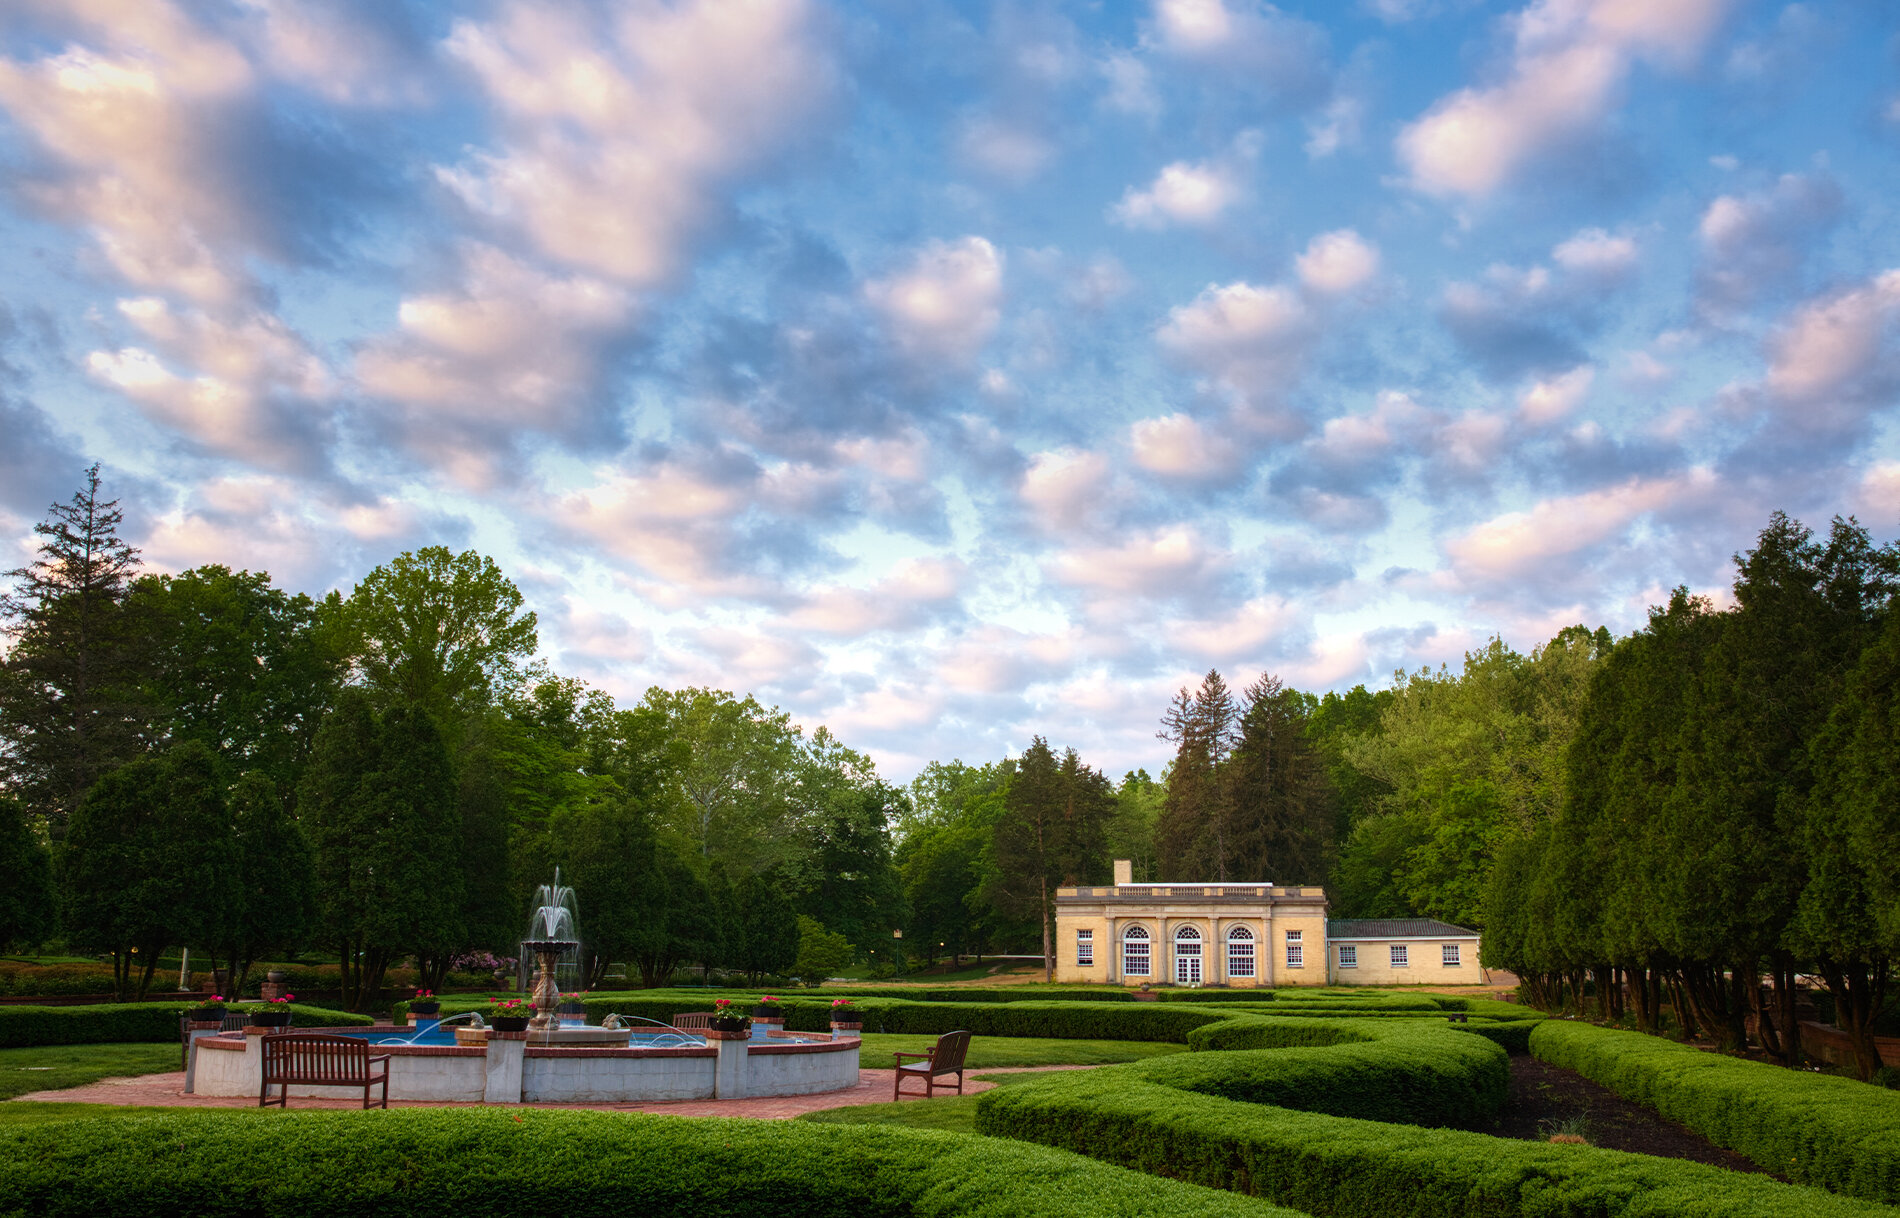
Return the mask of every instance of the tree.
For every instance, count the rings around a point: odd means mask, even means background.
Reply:
[[[50,854],[29,825],[18,801],[0,793],[0,948],[9,945],[28,946],[38,944],[51,933],[55,920],[55,895],[52,883]]]
[[[798,934],[798,950],[791,972],[809,986],[817,986],[846,966],[852,958],[852,947],[845,935],[830,930],[816,919],[802,915],[797,918]]]
[[[1227,765],[1225,802],[1231,824],[1226,836],[1235,878],[1266,880],[1276,873],[1295,883],[1324,883],[1334,849],[1332,796],[1322,759],[1312,745],[1307,730],[1310,699],[1285,687],[1276,676],[1266,675],[1249,687],[1239,727],[1239,737]]]
[[[461,945],[460,907],[463,894],[453,773],[441,735],[425,711],[396,706],[379,718],[363,693],[347,690],[319,731],[298,801],[314,849],[321,933],[339,950],[346,1004],[358,1011],[378,992],[389,963],[411,951],[425,958],[424,984],[436,989],[448,955]]]
[[[603,792],[600,797],[557,809],[550,824],[550,842],[566,883],[574,889],[581,922],[583,989],[600,985],[611,962],[635,959],[652,927],[666,926],[668,896],[659,872],[655,836],[647,816],[630,800],[615,792]]]
[[[756,984],[762,975],[790,975],[797,959],[799,947],[799,920],[795,909],[774,876],[754,874],[743,878],[736,887],[735,899],[736,947],[730,952],[728,963],[746,974],[749,984]]]
[[[665,984],[674,971],[688,963],[707,960],[717,942],[718,929],[707,884],[677,852],[662,843],[657,850],[654,886],[663,902],[661,915],[639,931],[632,957],[642,976],[642,984],[649,988]]]
[[[1175,743],[1178,749],[1168,772],[1167,792],[1156,828],[1156,854],[1162,879],[1226,881],[1231,857],[1226,837],[1230,818],[1221,767],[1232,745],[1238,709],[1220,673],[1211,669],[1192,696],[1184,686],[1166,713],[1159,737]]]
[[[669,774],[674,788],[660,815],[677,842],[708,866],[717,857],[735,875],[801,866],[810,847],[804,826],[797,817],[796,787],[804,759],[801,732],[782,711],[766,709],[750,696],[740,701],[728,692],[693,688],[671,691],[650,688],[643,705],[661,715],[677,750]]]
[[[67,504],[51,506],[51,518],[33,527],[42,540],[35,563],[6,573],[17,585],[0,600],[0,623],[13,644],[0,668],[0,780],[24,802],[30,815],[57,842],[79,802],[102,775],[141,753],[143,712],[137,696],[132,640],[122,610],[128,584],[138,566],[138,552],[116,534],[124,516],[116,501],[102,501],[98,464],[86,470],[84,487]]]
[[[73,945],[113,955],[115,995],[122,1001],[144,997],[162,950],[170,944],[225,941],[237,908],[238,856],[220,768],[214,753],[198,742],[187,742],[160,756],[140,759],[105,774],[75,809],[59,854],[58,880],[63,896],[63,925]]]
[[[233,993],[243,993],[252,964],[270,952],[299,950],[309,933],[314,905],[314,872],[310,846],[295,821],[288,816],[274,781],[261,769],[245,773],[231,790],[230,800],[236,856],[236,877],[230,892],[231,911],[224,939],[216,944],[231,970]]]
[[[1128,859],[1135,882],[1152,882],[1157,874],[1155,843],[1158,820],[1166,797],[1166,783],[1153,780],[1143,768],[1125,772],[1115,794],[1116,805],[1106,830],[1106,848],[1111,859]]]
[[[425,710],[458,746],[461,724],[488,704],[497,693],[515,688],[522,679],[520,664],[537,648],[537,619],[533,611],[522,612],[523,597],[492,560],[471,550],[457,555],[438,545],[406,553],[370,572],[355,588],[348,601],[349,618],[357,640],[356,662],[365,686],[375,693],[381,706],[408,704]]]
[[[1053,979],[1054,897],[1059,886],[1089,883],[1107,874],[1106,827],[1114,808],[1114,790],[1104,775],[1082,763],[1078,754],[1070,748],[1059,761],[1044,738],[1037,735],[1023,755],[1004,795],[1004,812],[992,829],[993,855],[997,871],[994,898],[999,910],[1012,917],[1035,918],[1040,926],[1046,978]]]
[[[123,614],[138,643],[138,677],[151,710],[153,734],[165,741],[199,740],[218,753],[232,770],[263,770],[280,789],[293,790],[322,716],[339,690],[347,665],[343,602],[334,592],[322,603],[272,587],[268,575],[210,565],[174,575],[143,576],[131,585]]]

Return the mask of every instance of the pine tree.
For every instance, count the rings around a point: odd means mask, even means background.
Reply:
[[[1333,802],[1324,764],[1311,743],[1307,731],[1308,705],[1298,692],[1285,688],[1277,676],[1266,675],[1249,687],[1238,740],[1228,765],[1230,831],[1226,834],[1236,879],[1267,880],[1276,874],[1293,883],[1324,882],[1332,853]]]
[[[1168,774],[1168,790],[1156,828],[1156,855],[1161,878],[1172,880],[1228,880],[1230,850],[1226,838],[1230,820],[1227,792],[1221,769],[1233,742],[1237,708],[1232,695],[1218,671],[1210,670],[1194,695],[1182,688],[1165,716],[1159,737],[1177,744],[1177,752]]]
[[[1040,925],[1046,977],[1052,979],[1053,899],[1065,853],[1065,826],[1061,772],[1053,752],[1044,737],[1036,736],[1024,754],[1005,794],[1005,812],[994,827],[994,855],[998,868],[996,905],[1008,917],[1035,917]]]
[[[140,754],[142,714],[136,694],[135,656],[122,611],[129,583],[138,566],[138,551],[117,536],[123,516],[116,501],[101,500],[98,464],[86,470],[85,485],[67,504],[51,506],[51,519],[34,526],[41,540],[37,562],[6,573],[17,585],[0,599],[0,620],[13,645],[0,669],[0,778],[26,805],[29,814],[58,842],[78,802],[102,775]]]
[[[0,794],[0,947],[16,945],[22,948],[37,944],[52,932],[55,918],[50,856],[44,844],[35,835],[17,801]]]

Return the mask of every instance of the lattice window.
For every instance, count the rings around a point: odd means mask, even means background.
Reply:
[[[1076,933],[1076,965],[1085,967],[1093,965],[1093,933],[1091,929],[1079,929]]]
[[[1228,952],[1227,975],[1231,978],[1251,978],[1256,975],[1255,940],[1252,931],[1243,926],[1236,926],[1229,931],[1227,944]]]
[[[1124,976],[1149,976],[1151,969],[1150,937],[1144,927],[1132,926],[1125,931],[1123,939],[1123,963],[1122,972]]]

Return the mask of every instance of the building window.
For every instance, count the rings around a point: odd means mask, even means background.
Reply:
[[[1137,925],[1129,927],[1123,935],[1123,976],[1144,976],[1150,975],[1150,948],[1149,935],[1145,928]]]
[[[1199,985],[1202,980],[1202,947],[1200,931],[1192,925],[1185,925],[1177,930],[1175,940],[1175,983],[1183,985]]]
[[[1392,945],[1390,949],[1390,963],[1392,968],[1402,968],[1408,966],[1408,949],[1406,945]]]
[[[1460,945],[1454,944],[1441,945],[1442,964],[1446,967],[1457,967],[1461,964],[1460,953]]]
[[[1228,964],[1227,973],[1229,978],[1251,978],[1255,977],[1255,942],[1253,933],[1245,926],[1235,926],[1228,933]]]
[[[1093,965],[1093,933],[1091,929],[1081,929],[1076,932],[1076,962],[1078,966],[1088,967]]]
[[[1303,953],[1302,930],[1289,930],[1285,932],[1286,942],[1286,966],[1290,969],[1303,967]]]
[[[1341,945],[1338,949],[1338,964],[1340,968],[1357,968],[1356,945]]]

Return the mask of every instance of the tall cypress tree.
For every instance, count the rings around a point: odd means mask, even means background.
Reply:
[[[63,837],[69,817],[93,784],[106,772],[140,754],[142,713],[136,690],[135,650],[124,620],[123,604],[139,553],[117,535],[123,516],[117,502],[102,500],[98,464],[86,470],[85,484],[67,504],[51,506],[51,519],[34,526],[41,541],[35,563],[5,573],[16,585],[0,599],[0,623],[13,644],[0,669],[0,780],[14,790],[55,841]]]

